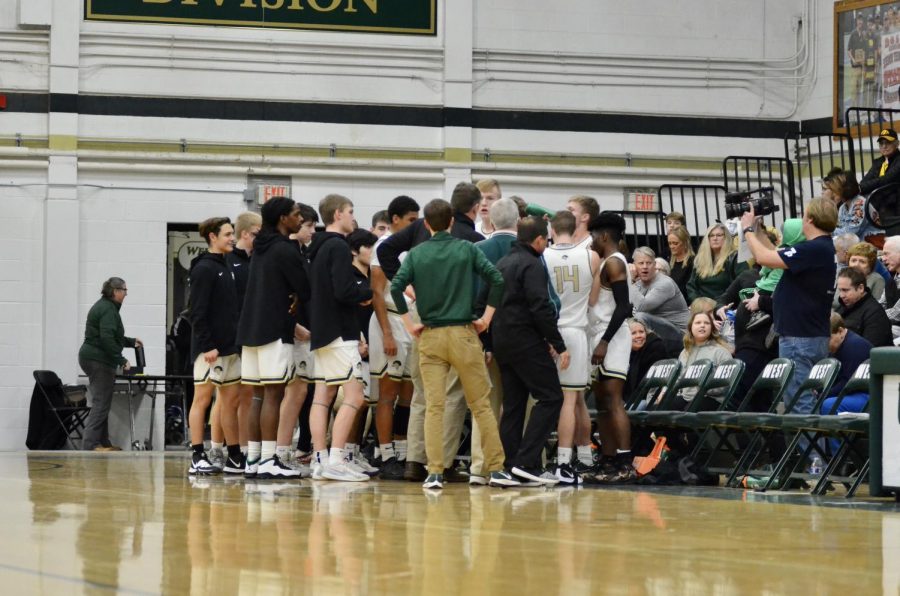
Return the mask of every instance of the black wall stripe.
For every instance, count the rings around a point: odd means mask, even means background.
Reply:
[[[348,124],[438,127],[450,126],[495,129],[647,134],[652,135],[700,136],[783,139],[786,134],[796,132],[801,128],[798,121],[676,117],[598,113],[448,108],[413,106],[336,104],[329,103],[195,99],[191,98],[9,93],[7,112],[46,113],[50,111],[94,115],[212,119],[254,121],[307,122]],[[819,129],[827,119],[805,121]]]

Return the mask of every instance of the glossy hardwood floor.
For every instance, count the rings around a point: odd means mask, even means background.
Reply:
[[[627,594],[694,594],[722,596],[749,594],[900,594],[900,510],[894,502],[747,493],[723,489],[503,490],[452,485],[437,495],[427,495],[414,483],[378,482],[364,484],[251,482],[214,479],[189,480],[185,475],[187,455],[0,453],[0,536],[0,590],[5,594],[417,594]]]

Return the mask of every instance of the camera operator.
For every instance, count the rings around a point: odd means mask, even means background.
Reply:
[[[794,374],[784,395],[786,401],[790,400],[817,361],[828,356],[828,343],[830,336],[830,319],[835,273],[835,251],[831,236],[837,221],[837,211],[833,202],[823,198],[815,198],[810,201],[803,219],[802,228],[806,240],[790,247],[775,249],[765,235],[765,230],[755,214],[752,201],[748,206],[750,210],[741,216],[742,233],[757,263],[766,267],[785,270],[775,289],[773,300],[775,330],[779,337],[779,356],[795,362]],[[806,391],[795,404],[796,413],[810,413],[814,403],[813,395]]]
[[[892,183],[900,182],[900,143],[896,132],[892,129],[882,129],[877,140],[881,156],[873,161],[872,165],[859,184],[860,193],[867,195],[877,189]]]

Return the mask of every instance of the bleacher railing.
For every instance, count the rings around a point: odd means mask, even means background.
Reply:
[[[877,140],[880,131],[885,128],[891,128],[896,129],[900,122],[900,110],[864,107],[849,107],[845,113],[845,123],[847,131],[851,139],[851,162],[853,169],[857,174],[857,178],[861,178],[869,169],[874,159],[880,156],[878,149]]]
[[[687,228],[695,236],[702,237],[710,225],[724,220],[724,199],[727,191],[724,185],[666,184],[658,187],[658,193],[660,208],[666,214],[676,211],[686,215],[687,223]]]
[[[821,195],[821,180],[832,168],[851,169],[853,158],[853,146],[850,134],[826,132],[803,132],[786,134],[784,141],[785,159],[790,160],[794,169],[795,195],[799,212],[803,213],[803,205],[810,198]]]
[[[626,225],[626,243],[632,249],[641,246],[651,247],[657,255],[662,256],[668,254],[668,246],[665,231],[664,213],[660,211],[626,211],[617,211],[625,219]]]
[[[774,187],[774,197],[781,210],[771,215],[770,220],[773,226],[780,226],[784,219],[796,217],[802,213],[802,206],[798,206],[795,191],[794,172],[792,160],[785,158],[750,156],[727,156],[722,165],[724,182],[727,192],[750,191],[769,186]]]

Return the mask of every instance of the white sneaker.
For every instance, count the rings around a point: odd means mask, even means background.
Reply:
[[[488,485],[488,478],[484,476],[470,474],[469,481],[469,486],[484,486]]]
[[[351,459],[345,462],[354,470],[364,474],[370,477],[374,477],[379,473],[379,469],[372,466],[366,461],[364,457],[352,457]]]
[[[300,479],[300,472],[291,468],[283,463],[276,454],[274,456],[260,462],[257,474],[257,479]]]
[[[245,479],[256,479],[257,474],[260,461],[258,458],[252,462],[248,459],[246,459],[244,474]]]
[[[209,462],[220,469],[224,469],[226,461],[226,454],[224,450],[216,448],[211,448],[208,452]]]
[[[348,462],[341,462],[340,464],[323,466],[322,477],[326,479],[338,481],[361,482],[369,480],[369,476],[361,472],[358,472],[348,465]]]
[[[311,476],[312,480],[324,480],[323,473],[325,465],[314,460],[311,465]]]
[[[293,453],[283,460],[286,465],[300,474],[300,478],[309,478],[311,475],[311,471],[310,466],[301,463],[294,453]]]

